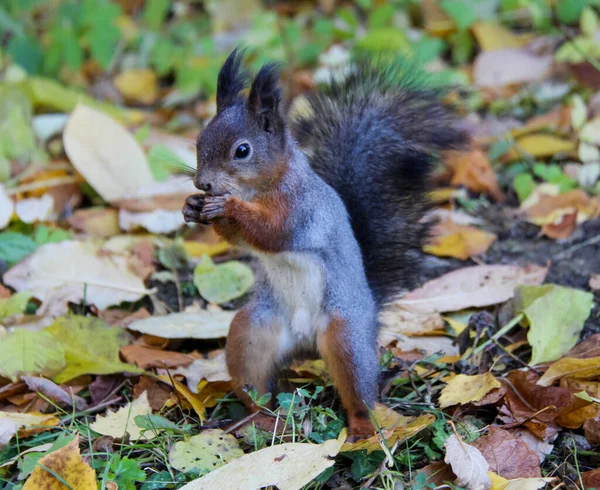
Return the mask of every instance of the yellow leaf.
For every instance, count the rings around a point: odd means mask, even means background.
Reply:
[[[179,394],[183,396],[203,422],[206,417],[206,409],[214,406],[218,403],[218,399],[224,397],[228,390],[224,389],[225,384],[219,383],[211,383],[203,378],[197,386],[198,393],[194,393],[183,384],[177,381],[171,379],[167,376],[159,376],[159,378],[175,388]]]
[[[382,428],[382,433],[385,438],[387,446],[391,448],[396,442],[408,439],[427,427],[435,421],[435,417],[431,414],[425,414],[415,418],[407,417],[397,413],[390,409],[383,409],[376,407],[374,412],[375,418],[381,421],[379,424]],[[376,450],[386,449],[383,439],[379,433],[376,434],[366,439],[360,440],[353,443],[348,442],[344,443],[341,449],[342,452],[365,450],[369,453]],[[386,424],[392,424],[385,428]]]
[[[563,358],[553,363],[538,381],[537,384],[546,387],[550,386],[557,380],[564,378],[587,379],[592,379],[600,376],[600,357],[582,359],[572,358]]]
[[[38,464],[35,468],[23,487],[23,490],[63,490],[67,487],[45,468],[47,468],[51,470],[62,478],[73,490],[97,490],[96,475],[95,471],[82,459],[79,448],[79,435],[68,445],[41,458]]]
[[[474,35],[479,45],[483,51],[490,51],[499,49],[514,48],[519,48],[526,45],[531,36],[520,36],[515,34],[505,27],[492,21],[477,21],[471,28]]]
[[[543,488],[546,484],[556,480],[553,478],[521,478],[510,480],[508,480],[498,475],[493,472],[489,471],[488,475],[492,483],[491,490],[537,490]]]
[[[158,90],[157,77],[155,73],[148,69],[131,69],[123,72],[116,76],[114,80],[114,84],[126,99],[144,104],[152,104],[158,96]]]
[[[432,243],[424,246],[423,250],[428,253],[438,256],[448,257],[447,256],[465,260],[475,255],[483,254],[496,239],[496,234],[483,231],[471,226],[457,224],[449,220],[447,220],[436,227],[437,236],[432,239]]]
[[[213,256],[221,254],[231,249],[231,245],[224,241],[213,244],[204,242],[190,241],[184,241],[184,247],[189,256],[194,257],[201,257],[205,255]]]
[[[486,373],[472,376],[464,375],[458,375],[451,379],[441,392],[440,401],[440,407],[445,408],[453,405],[462,404],[479,401],[490,391],[501,386],[500,382],[490,373]]]
[[[35,428],[35,431],[41,431],[58,425],[59,419],[52,415],[37,413],[26,413],[0,412],[0,448],[7,444],[16,433],[22,428],[31,429]],[[22,430],[19,435],[23,436]]]
[[[575,151],[577,145],[574,141],[563,139],[556,136],[545,134],[533,134],[523,136],[517,140],[518,147],[524,152],[535,157],[548,157],[560,153],[569,153]],[[521,158],[519,154],[514,148],[508,152],[507,157],[510,160]]]
[[[123,438],[126,432],[129,433],[131,441],[136,441],[140,439],[147,440],[154,438],[156,434],[152,431],[145,430],[143,435],[141,428],[136,425],[135,420],[136,416],[152,414],[152,410],[149,404],[147,393],[145,390],[140,397],[132,402],[122,407],[116,412],[109,410],[105,416],[98,416],[95,421],[90,425],[91,429],[103,435],[110,436],[116,438]]]

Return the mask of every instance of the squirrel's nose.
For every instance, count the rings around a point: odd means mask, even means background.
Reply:
[[[209,183],[196,182],[196,186],[198,189],[206,192],[210,191],[211,187],[211,184]]]

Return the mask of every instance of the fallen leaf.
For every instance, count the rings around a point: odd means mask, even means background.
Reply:
[[[186,473],[192,470],[198,471],[200,475],[204,475],[244,455],[243,451],[240,447],[236,438],[220,429],[209,429],[201,431],[201,433],[183,441],[176,442],[173,446],[169,453],[169,463],[176,469]]]
[[[523,428],[511,429],[511,433],[526,444],[532,450],[537,454],[540,464],[543,463],[547,456],[551,454],[554,448],[554,445],[543,441],[528,430]]]
[[[577,359],[565,357],[553,363],[542,376],[538,382],[539,386],[551,386],[554,382],[563,378],[588,379],[592,379],[600,376],[600,357],[581,359]]]
[[[227,311],[218,309],[207,309],[197,313],[174,313],[163,316],[152,316],[145,319],[135,321],[128,325],[128,329],[147,334],[169,339],[184,338],[210,339],[226,337],[229,330],[230,324],[236,312]]]
[[[216,265],[209,256],[204,256],[194,269],[193,281],[203,298],[212,303],[218,304],[227,302],[242,296],[251,288],[254,283],[254,275],[251,268],[247,265],[238,261],[230,261]]]
[[[451,379],[443,389],[440,396],[440,408],[446,408],[450,406],[480,401],[486,394],[492,390],[501,386],[500,382],[490,373],[488,372],[483,374],[471,376],[459,374]]]
[[[435,416],[428,414],[421,415],[415,418],[404,416],[386,407],[377,406],[373,414],[377,420],[381,428],[381,434],[378,432],[371,437],[353,442],[345,442],[341,448],[341,452],[347,452],[365,450],[370,453],[376,450],[386,449],[393,446],[398,442],[402,442],[412,437],[435,422]],[[385,443],[382,441],[385,437]]]
[[[14,204],[12,200],[8,195],[3,185],[0,183],[0,230],[5,228],[9,223],[13,215],[14,211]]]
[[[120,350],[122,357],[129,363],[134,364],[143,369],[154,368],[174,368],[182,366],[187,366],[194,362],[195,358],[187,354],[178,352],[147,348],[139,345],[124,345]]]
[[[118,218],[119,226],[123,231],[133,231],[142,228],[152,233],[161,234],[167,234],[175,231],[182,227],[185,223],[183,215],[179,209],[175,211],[160,209],[147,212],[134,212],[123,209],[120,209]]]
[[[126,99],[135,102],[148,105],[154,103],[158,96],[158,87],[157,76],[152,70],[146,69],[130,69],[122,72],[114,78],[114,83],[117,88]]]
[[[581,473],[581,477],[584,485],[586,489],[596,488],[596,489],[600,488],[600,468]]]
[[[472,307],[482,307],[497,304],[506,301],[514,296],[516,286],[520,284],[541,284],[545,278],[548,271],[547,268],[534,265],[523,267],[503,265],[483,265],[463,268],[446,274],[436,279],[427,282],[422,287],[412,291],[393,303],[394,306],[406,309],[411,311],[424,313],[457,311]]]
[[[76,395],[71,390],[71,393],[67,393],[67,391],[50,380],[41,377],[25,376],[21,376],[22,381],[26,383],[29,389],[37,393],[41,393],[54,402],[63,407],[70,407],[74,406],[78,410],[84,410],[87,406],[87,402],[82,398]]]
[[[133,136],[122,126],[109,116],[93,108],[79,104],[71,114],[63,134],[63,144],[72,164],[105,201],[110,201],[124,198],[135,193],[138,188],[152,184],[153,180],[146,157]]]
[[[450,183],[455,186],[463,185],[473,192],[488,194],[498,201],[502,201],[504,196],[499,187],[495,173],[491,166],[487,155],[481,149],[475,148],[467,152],[457,152],[448,157],[445,161],[446,165],[454,172]]]
[[[463,442],[453,433],[447,440],[444,445],[446,453],[444,461],[452,467],[452,471],[457,477],[456,483],[461,486],[465,486],[470,489],[474,490],[476,489],[487,490],[491,488],[492,484],[488,475],[489,465],[479,450],[474,447]]]
[[[552,64],[552,56],[538,56],[521,47],[511,49],[500,49],[492,51],[484,51],[478,54],[474,62],[473,75],[475,84],[482,87],[500,88],[507,85],[542,80],[548,75]]]
[[[326,441],[322,444],[296,443],[289,443],[272,446],[245,455],[203,477],[184,485],[180,490],[212,490],[216,488],[234,488],[240,490],[252,490],[275,484],[280,490],[298,490],[308,483],[325,470],[334,464],[334,458],[339,452],[343,442],[334,439]]]
[[[230,381],[231,377],[229,374],[225,360],[225,352],[220,352],[219,354],[209,359],[196,359],[188,367],[179,367],[173,374],[179,374],[185,377],[189,388],[193,393],[197,393],[197,388],[201,380],[204,379],[210,382],[224,381]]]
[[[480,450],[480,451],[490,466],[490,470],[502,477],[507,479],[524,478],[537,478],[541,477],[540,463],[539,456],[524,442],[513,435],[510,431],[491,426],[488,433],[473,442],[473,446]]]
[[[596,146],[600,146],[600,117],[595,117],[595,118],[587,122],[581,129],[579,133],[579,137],[580,141]]]
[[[119,439],[124,438],[126,431],[132,441],[145,440],[153,439],[156,436],[155,431],[144,430],[136,425],[135,420],[136,416],[145,416],[152,413],[148,400],[147,393],[143,392],[141,396],[132,402],[125,405],[115,412],[109,409],[105,416],[99,415],[94,422],[90,424],[90,428],[99,434],[108,436]]]
[[[600,333],[589,336],[583,341],[579,343],[569,350],[565,356],[571,358],[583,359],[595,357],[600,357]]]
[[[433,232],[433,236],[429,243],[422,247],[425,252],[438,256],[445,257],[453,257],[462,260],[466,260],[471,257],[485,253],[489,247],[497,238],[495,234],[483,231],[471,226],[460,225],[448,220],[446,220],[436,226]]]
[[[491,51],[510,48],[522,48],[527,42],[529,36],[524,36],[515,34],[510,30],[498,23],[487,20],[479,20],[472,25],[471,29],[479,45],[483,51]]]
[[[213,244],[209,243],[186,240],[183,244],[186,251],[189,256],[197,258],[207,255],[211,257],[214,256],[219,255],[230,250],[232,246],[228,243],[223,241],[218,242]]]
[[[20,428],[24,427],[28,428],[32,427],[48,429],[59,424],[60,420],[53,415],[49,414],[31,413],[0,412],[0,449],[7,445]]]
[[[25,292],[16,293],[11,296],[4,298],[0,298],[0,321],[8,317],[20,314],[24,312],[32,296],[30,293],[25,291]]]
[[[48,221],[52,218],[54,207],[54,200],[51,194],[45,194],[39,198],[29,198],[20,200],[15,203],[14,211],[18,218],[25,223],[30,223]]]
[[[600,444],[600,414],[598,414],[593,418],[591,418],[585,421],[583,425],[584,433],[585,437],[590,444],[595,445]]]
[[[51,377],[60,372],[65,366],[65,352],[60,342],[47,332],[34,332],[22,329],[18,329],[3,337],[0,334],[0,375],[16,381],[21,374],[40,374]]]
[[[595,217],[600,214],[600,207],[597,201],[593,200],[582,189],[577,189],[557,195],[550,195],[543,193],[539,194],[536,201],[524,201],[520,208],[526,210],[528,220],[540,226],[546,224],[554,224],[560,221],[563,216],[576,213],[578,223]]]
[[[519,478],[511,480],[508,480],[499,476],[492,472],[488,472],[492,483],[491,490],[538,490],[543,488],[549,483],[553,482],[556,478]]]
[[[576,143],[571,140],[561,138],[553,135],[539,133],[541,134],[528,134],[517,139],[517,144],[520,150],[534,157],[552,157],[559,153],[570,153],[576,151]],[[512,147],[507,154],[506,159],[511,160],[521,158],[519,152]]]
[[[134,302],[152,291],[146,289],[142,280],[128,269],[126,257],[116,254],[101,254],[97,244],[66,240],[58,243],[48,243],[4,274],[4,283],[19,291],[27,290],[44,303],[43,308],[54,308],[58,311],[65,310],[67,301],[79,303],[85,298],[87,303],[96,305],[100,309],[105,309],[109,306],[125,301]]]
[[[416,474],[417,479],[420,474],[424,474],[426,478],[425,483],[435,484],[436,488],[445,484],[454,482],[456,480],[456,476],[452,471],[451,467],[444,462],[440,461],[430,464],[418,470]]]
[[[129,364],[121,362],[119,358],[119,348],[129,341],[128,334],[121,329],[109,326],[100,318],[72,315],[67,317],[57,318],[51,326],[45,329],[43,333],[51,334],[64,350],[66,365],[54,378],[55,382],[62,383],[84,374],[95,374],[130,373],[139,374],[143,371]]]
[[[80,209],[76,210],[74,214],[67,219],[71,227],[92,237],[108,238],[119,234],[120,232],[118,217],[118,210],[112,208],[100,207],[91,207],[93,208]]]
[[[65,488],[64,482],[74,489],[79,490],[97,490],[96,475],[95,471],[86,463],[81,456],[79,446],[79,434],[66,446],[42,457],[23,487],[23,490],[61,490]],[[54,476],[59,475],[60,480]],[[52,473],[46,469],[47,467]]]
[[[517,291],[517,310],[522,312],[525,316],[529,325],[527,339],[532,348],[532,357],[529,364],[533,365],[558,359],[568,352],[577,342],[584,323],[591,311],[593,300],[593,294],[584,291],[550,284],[542,286],[518,286]]]
[[[542,233],[550,238],[557,240],[563,240],[569,238],[577,226],[577,214],[575,211],[574,213],[566,214],[560,217],[557,222],[542,225]]]
[[[171,397],[174,392],[173,388],[153,377],[149,376],[141,376],[139,382],[134,385],[133,390],[135,398],[139,398],[145,390],[147,393],[148,401],[153,412],[160,411]]]

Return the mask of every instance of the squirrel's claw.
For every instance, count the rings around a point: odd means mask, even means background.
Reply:
[[[208,224],[224,215],[225,205],[227,198],[226,196],[209,196],[202,194],[189,196],[186,200],[183,210],[183,214],[185,222],[191,222],[195,223]]]

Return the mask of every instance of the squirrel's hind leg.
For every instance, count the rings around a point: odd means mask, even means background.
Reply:
[[[318,349],[326,364],[329,372],[332,377],[348,416],[351,435],[366,437],[373,435],[375,430],[371,422],[368,409],[373,409],[377,393],[377,384],[379,367],[375,342],[370,341],[368,325],[353,325],[351,321],[341,318],[334,318],[329,324],[326,330],[319,334],[317,342]]]
[[[251,302],[239,311],[233,319],[229,332],[226,345],[226,359],[234,390],[239,399],[243,401],[246,406],[253,411],[258,409],[248,394],[248,389],[254,387],[260,396],[270,392],[272,387],[277,365],[277,361],[280,357],[280,343],[279,338],[281,329],[276,320],[275,316],[261,310],[261,306]],[[267,405],[272,408],[272,401]]]

